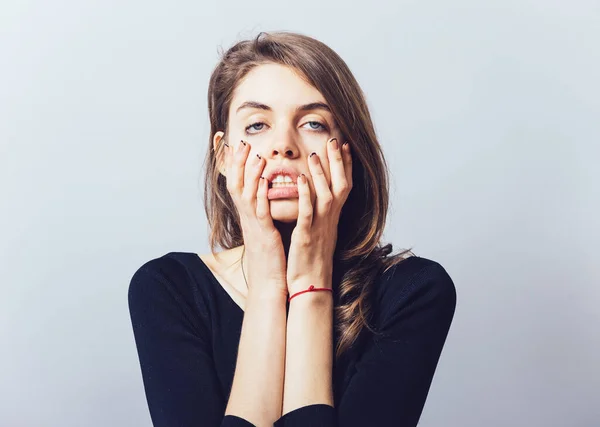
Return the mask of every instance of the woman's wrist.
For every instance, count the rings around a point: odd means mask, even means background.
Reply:
[[[251,288],[248,292],[247,301],[256,301],[262,303],[270,303],[275,304],[281,302],[286,303],[288,296],[287,292],[279,289],[275,286],[273,286],[272,289],[268,289],[254,290]],[[270,286],[265,288],[271,288]]]
[[[331,281],[320,280],[316,280],[312,282],[308,282],[304,281],[295,283],[288,287],[289,293],[288,302],[291,304],[295,304],[298,300],[310,301],[317,304],[327,303],[330,300],[332,300],[333,290],[332,291]]]

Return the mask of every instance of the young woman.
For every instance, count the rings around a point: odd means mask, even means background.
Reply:
[[[419,419],[455,311],[456,297],[454,283],[440,263],[414,255],[410,250],[391,256],[392,244],[380,245],[388,208],[388,178],[386,165],[362,91],[344,61],[326,45],[301,33],[260,33],[255,39],[239,42],[225,52],[210,78],[208,101],[211,128],[205,184],[205,206],[210,227],[210,254],[171,252],[147,262],[134,273],[129,288],[129,307],[149,410],[155,426],[321,426],[360,427],[415,426]]]

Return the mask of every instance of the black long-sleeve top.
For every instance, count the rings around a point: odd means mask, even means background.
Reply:
[[[224,415],[233,380],[244,311],[229,295],[197,254],[185,252],[171,252],[147,262],[134,273],[128,289],[128,302],[145,391],[151,417],[155,427],[252,427],[251,423],[237,416]],[[383,334],[361,333],[361,338],[339,361],[334,358],[332,382],[334,390],[334,406],[323,404],[308,405],[289,412],[275,422],[274,427],[415,427],[422,412],[434,373],[455,312],[456,292],[452,279],[438,262],[413,255],[378,277],[373,292],[373,318],[370,325]],[[338,338],[334,331],[334,349]]]

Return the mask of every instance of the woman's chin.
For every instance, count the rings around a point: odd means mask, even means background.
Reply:
[[[275,199],[270,201],[270,209],[271,217],[275,220],[284,223],[289,223],[296,222],[298,217],[298,199]]]

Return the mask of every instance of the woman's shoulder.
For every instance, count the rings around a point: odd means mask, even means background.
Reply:
[[[433,304],[441,309],[454,311],[456,303],[456,288],[454,282],[446,269],[440,262],[427,258],[414,255],[395,264],[381,274],[376,284],[375,297],[381,309],[395,311],[409,307],[416,307]]]
[[[207,286],[208,276],[202,270],[197,254],[189,252],[178,252],[172,251],[145,261],[137,268],[130,279],[128,294],[130,304],[147,304],[153,301],[176,299],[181,305],[204,305],[202,300]]]
[[[384,283],[389,281],[398,282],[410,282],[418,276],[424,274],[436,276],[440,279],[451,280],[450,275],[441,263],[432,259],[427,258],[415,255],[405,258],[393,264],[389,267],[379,276],[379,280]]]
[[[178,283],[187,282],[194,271],[198,270],[196,258],[198,257],[196,254],[188,252],[176,252],[172,251],[150,259],[144,262],[134,271],[133,278],[140,276],[144,277],[151,276],[155,277],[167,282],[174,283]]]

